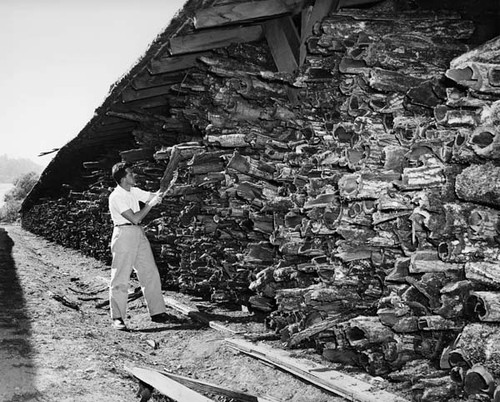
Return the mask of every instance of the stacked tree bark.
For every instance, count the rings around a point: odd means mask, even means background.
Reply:
[[[122,159],[136,162],[142,188],[157,191],[170,161],[179,158],[172,176],[173,184],[160,207],[151,214],[146,229],[165,283],[183,291],[203,295],[218,301],[236,301],[270,313],[267,323],[292,347],[313,343],[327,360],[357,365],[375,375],[391,375],[395,381],[418,375],[424,366],[429,370],[424,389],[415,386],[415,393],[423,400],[449,399],[460,392],[492,399],[499,377],[497,331],[500,319],[500,281],[498,240],[500,89],[500,39],[470,51],[461,41],[472,34],[473,25],[448,12],[399,12],[344,10],[323,20],[308,43],[308,57],[298,74],[276,73],[265,43],[241,44],[206,53],[172,90],[168,115],[157,112],[113,112],[112,116],[136,122],[136,149],[121,153]],[[111,230],[106,199],[113,185],[108,170],[88,162],[92,178],[87,189],[38,205],[24,217],[23,224],[31,230],[106,260]],[[430,362],[448,371],[432,370]],[[455,385],[449,388],[449,373]]]
[[[498,288],[498,173],[496,147],[500,90],[497,84],[499,39],[494,40],[477,49],[463,53],[463,45],[449,38],[463,38],[470,33],[470,25],[452,15],[440,16],[402,14],[395,21],[382,14],[344,12],[322,22],[318,36],[310,40],[310,51],[323,57],[309,57],[309,67],[296,79],[308,89],[303,104],[310,100],[314,145],[307,145],[308,158],[293,175],[295,182],[308,169],[302,180],[303,202],[290,211],[298,224],[287,231],[286,224],[278,229],[285,239],[280,245],[291,241],[316,244],[310,262],[284,267],[278,264],[259,273],[251,287],[264,295],[275,296],[279,308],[270,317],[270,323],[292,347],[313,338],[326,359],[338,362],[355,364],[376,375],[397,370],[410,360],[424,358],[450,369],[457,386],[448,388],[443,381],[432,381],[420,397],[426,400],[449,398],[461,392],[487,399],[493,397],[497,373]],[[289,289],[289,277],[316,271],[320,283],[309,287]]]

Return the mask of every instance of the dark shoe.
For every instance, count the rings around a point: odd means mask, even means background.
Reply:
[[[124,331],[128,331],[128,329],[124,322],[122,318],[115,318],[112,323],[113,327],[117,330]]]
[[[172,316],[166,313],[159,313],[161,314],[152,315],[151,318],[152,321],[158,323],[164,323],[173,322]]]

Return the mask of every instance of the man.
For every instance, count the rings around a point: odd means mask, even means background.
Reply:
[[[140,223],[154,206],[160,203],[162,199],[161,194],[148,192],[136,187],[135,175],[129,163],[121,162],[112,166],[112,175],[117,185],[109,197],[109,208],[114,226],[111,243],[112,259],[110,288],[109,292],[111,316],[114,329],[128,331],[124,320],[126,316],[129,280],[133,268],[136,272],[146,301],[149,314],[153,322],[165,322],[169,320],[161,290],[161,283],[159,274],[149,242]],[[146,203],[141,210],[139,201]]]

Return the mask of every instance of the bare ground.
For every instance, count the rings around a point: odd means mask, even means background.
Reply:
[[[8,402],[23,401],[91,402],[100,401],[138,401],[138,383],[125,371],[124,366],[164,369],[236,390],[284,401],[323,402],[344,400],[250,357],[239,353],[225,344],[224,339],[231,335],[182,318],[182,314],[172,309],[168,312],[181,319],[181,323],[157,324],[150,322],[143,298],[130,302],[128,324],[131,332],[120,332],[111,328],[108,308],[95,308],[98,303],[106,302],[109,268],[100,262],[26,232],[17,225],[0,227],[0,401]],[[204,305],[207,312],[232,329],[254,332],[265,331],[261,319],[251,314]],[[164,293],[192,306],[201,303],[182,294]],[[166,400],[154,392],[152,400]]]

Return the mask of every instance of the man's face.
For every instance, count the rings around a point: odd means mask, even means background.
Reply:
[[[125,181],[125,184],[132,186],[133,186],[136,184],[136,180],[135,178],[136,176],[132,168],[127,168],[126,171],[127,173],[123,180]]]

